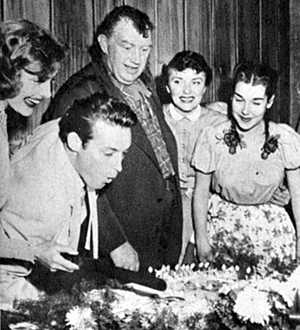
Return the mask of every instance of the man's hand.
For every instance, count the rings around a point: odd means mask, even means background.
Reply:
[[[137,252],[134,249],[130,244],[129,242],[125,242],[125,243],[114,250],[110,253],[110,256],[116,267],[127,269],[134,271],[138,271],[140,266]]]
[[[289,190],[283,185],[279,186],[272,196],[269,202],[278,206],[284,207],[285,206],[288,204],[291,198]]]
[[[78,255],[78,252],[67,246],[61,245],[51,241],[47,241],[42,243],[31,246],[36,260],[54,272],[58,270],[62,270],[68,272],[72,272],[79,269],[77,265],[69,261],[61,256],[61,253],[66,253],[74,255]]]
[[[206,261],[210,261],[210,263],[213,259],[212,247],[211,246],[206,235],[196,240],[197,255],[199,259],[199,260],[204,262]]]
[[[223,102],[214,102],[212,103],[206,104],[206,106],[205,107],[210,110],[218,112],[222,114],[227,115],[228,109],[227,103]]]

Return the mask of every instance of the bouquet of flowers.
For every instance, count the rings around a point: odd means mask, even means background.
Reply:
[[[295,325],[291,321],[289,316],[293,307],[297,302],[297,292],[300,291],[300,266],[298,266],[291,276],[287,278],[279,273],[263,278],[258,278],[255,276],[250,280],[245,280],[239,281],[231,286],[223,286],[220,291],[220,295],[214,306],[216,315],[219,319],[219,323],[224,325],[225,329],[240,330],[264,329],[273,330],[286,330],[295,329]]]

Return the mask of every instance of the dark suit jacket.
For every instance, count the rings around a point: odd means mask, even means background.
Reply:
[[[181,248],[182,230],[182,209],[178,178],[177,151],[175,139],[164,119],[162,109],[154,87],[153,79],[149,73],[144,72],[141,79],[152,92],[150,103],[158,118],[164,139],[176,173],[175,178],[176,183],[175,200],[172,210],[166,208],[166,200],[167,194],[165,182],[152,147],[142,127],[139,123],[132,128],[132,145],[123,162],[123,170],[114,181],[101,191],[98,200],[98,205],[100,236],[100,253],[107,253],[119,246],[127,239],[138,252],[142,269],[150,266],[159,267],[163,264],[174,266],[178,260]],[[83,98],[95,92],[107,92],[110,96],[125,102],[123,95],[117,87],[113,84],[101,59],[92,62],[71,77],[60,89],[51,103],[49,110],[45,115],[46,120],[57,118],[63,114],[75,99]]]

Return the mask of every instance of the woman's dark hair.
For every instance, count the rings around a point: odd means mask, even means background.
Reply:
[[[235,67],[233,72],[232,87],[232,95],[234,95],[235,90],[237,83],[242,82],[254,86],[261,85],[266,87],[265,92],[268,102],[274,94],[275,95],[278,79],[278,74],[276,70],[272,68],[267,64],[260,63],[256,63],[249,61],[238,63]],[[270,137],[269,126],[269,121],[267,116],[265,115],[264,121],[265,123],[265,142],[262,148],[263,151],[261,156],[264,160],[268,158],[269,152],[266,153],[266,147],[269,142]],[[231,131],[238,135],[236,128],[236,123],[234,118],[232,114],[232,103],[229,105],[228,116],[231,121]]]
[[[197,73],[204,72],[206,76],[205,86],[209,86],[212,80],[212,71],[211,69],[202,55],[196,52],[187,50],[183,51],[177,53],[169,63],[162,66],[162,71],[161,75],[157,79],[157,91],[160,98],[162,104],[167,104],[172,102],[172,99],[166,88],[168,86],[168,82],[171,69],[181,72],[189,68],[195,70]]]
[[[123,127],[130,127],[136,124],[137,118],[135,114],[128,105],[118,101],[118,100],[111,98],[105,93],[96,93],[84,99],[75,100],[72,106],[71,105],[60,121],[59,126],[59,136],[63,143],[67,143],[67,138],[69,133],[74,132],[80,137],[84,148],[87,142],[93,138],[93,128],[95,123],[99,120],[101,120],[113,125],[117,125]]]
[[[20,78],[20,72],[22,69],[31,74],[38,76],[39,81],[43,82],[52,77],[59,68],[59,64],[65,56],[66,46],[61,43],[57,40],[48,32],[37,25],[26,20],[20,20],[18,21],[7,21],[0,24],[0,100],[3,100],[15,97],[19,92],[21,87]],[[33,65],[39,69],[31,71],[29,65]]]
[[[110,38],[116,25],[123,19],[126,19],[132,22],[136,30],[146,38],[147,38],[149,33],[154,29],[154,26],[150,20],[149,16],[137,9],[127,5],[116,7],[111,11],[107,14],[102,22],[98,27],[94,36],[93,43],[89,50],[90,54],[92,58],[97,59],[102,52],[98,42],[98,37],[102,34],[109,38]]]
[[[212,71],[211,69],[202,55],[196,52],[187,50],[183,51],[177,53],[169,63],[168,65],[164,64],[162,68],[162,74],[165,78],[165,82],[167,86],[171,68],[172,69],[181,72],[189,68],[195,70],[197,74],[203,72],[205,73],[206,77],[205,86],[209,86],[212,80]]]
[[[233,76],[232,87],[233,87],[232,94],[233,96],[237,82],[244,82],[250,84],[254,86],[261,85],[265,86],[266,90],[266,95],[268,100],[275,94],[278,80],[278,75],[277,71],[266,64],[258,63],[254,63],[249,61],[247,62],[243,62],[236,65],[233,72]]]

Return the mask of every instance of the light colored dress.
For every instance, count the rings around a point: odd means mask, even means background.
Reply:
[[[211,197],[208,215],[208,231],[213,247],[221,247],[222,243],[232,248],[242,248],[250,250],[256,255],[260,255],[263,263],[268,263],[276,257],[281,261],[290,257],[295,258],[295,231],[292,222],[284,208],[268,203],[276,189],[282,184],[285,174],[285,170],[294,169],[300,167],[300,136],[291,128],[284,124],[276,124],[271,122],[269,126],[270,136],[278,136],[278,149],[265,160],[261,158],[261,147],[242,147],[238,146],[234,154],[229,153],[229,147],[225,144],[224,135],[230,128],[230,120],[219,125],[206,128],[198,139],[192,162],[196,169],[204,173],[212,173],[212,189],[215,194]]]
[[[183,237],[181,257],[179,262],[181,262],[185,254],[186,248],[191,238],[193,231],[192,211],[191,204],[194,189],[195,179],[195,171],[193,167],[191,167],[191,158],[198,138],[203,129],[209,125],[215,125],[220,122],[225,121],[227,117],[213,110],[210,110],[199,105],[195,111],[186,114],[185,116],[179,113],[175,108],[173,104],[167,104],[163,106],[164,116],[175,137],[178,151],[178,159],[179,175],[183,209]]]

